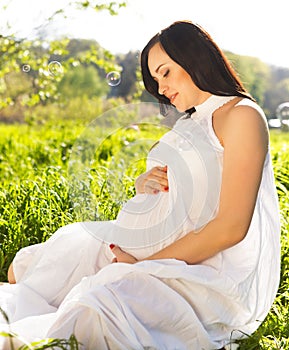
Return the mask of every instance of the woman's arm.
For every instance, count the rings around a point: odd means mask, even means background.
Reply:
[[[233,246],[242,240],[245,236],[249,227],[253,213],[262,174],[263,166],[268,148],[268,132],[265,120],[259,112],[248,106],[238,106],[233,108],[224,118],[221,136],[224,147],[224,155],[222,181],[219,210],[217,216],[200,231],[198,233],[192,232],[158,252],[146,258],[146,260],[173,258],[184,261],[190,264],[195,264],[211,257],[223,250]],[[112,249],[118,262],[135,262],[136,260],[116,247]]]

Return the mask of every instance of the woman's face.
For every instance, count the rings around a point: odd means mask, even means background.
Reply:
[[[158,84],[158,90],[159,94],[166,96],[175,107],[181,112],[182,112],[205,101],[210,94],[201,90],[195,85],[190,76],[184,69],[169,57],[159,43],[157,43],[150,49],[148,57],[148,65],[151,76],[155,79]]]

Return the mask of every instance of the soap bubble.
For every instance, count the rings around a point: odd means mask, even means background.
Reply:
[[[113,72],[109,72],[106,76],[106,78],[108,85],[114,87],[120,84],[121,80],[121,76],[119,72],[115,71],[111,71]]]
[[[22,71],[26,73],[28,73],[29,72],[31,68],[30,65],[26,64],[25,63],[22,67]]]
[[[48,69],[50,74],[55,75],[53,76],[59,75],[63,72],[63,68],[60,62],[56,61],[51,61],[48,65]]]

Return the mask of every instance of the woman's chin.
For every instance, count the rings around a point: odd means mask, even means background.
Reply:
[[[174,105],[173,105],[177,110],[178,112],[183,113],[184,113],[186,109],[180,106]]]

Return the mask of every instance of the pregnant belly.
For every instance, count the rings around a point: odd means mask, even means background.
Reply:
[[[137,229],[146,229],[152,226],[158,225],[162,224],[170,212],[169,197],[168,193],[161,192],[153,195],[149,194],[139,194],[134,197],[127,202],[122,208],[119,213],[116,220],[117,225],[124,228]]]
[[[131,252],[134,256],[139,257],[139,254],[146,256],[155,252],[179,238],[184,232],[184,219],[188,216],[183,212],[178,214],[175,212],[176,208],[172,200],[172,193],[161,192],[155,195],[143,194],[139,194],[127,202],[119,213],[115,223],[115,233],[123,243],[122,247],[132,247],[132,251],[126,249],[127,252]],[[145,250],[134,250],[137,248],[145,248]],[[177,218],[184,218],[181,221]],[[182,206],[177,209],[182,210]]]

